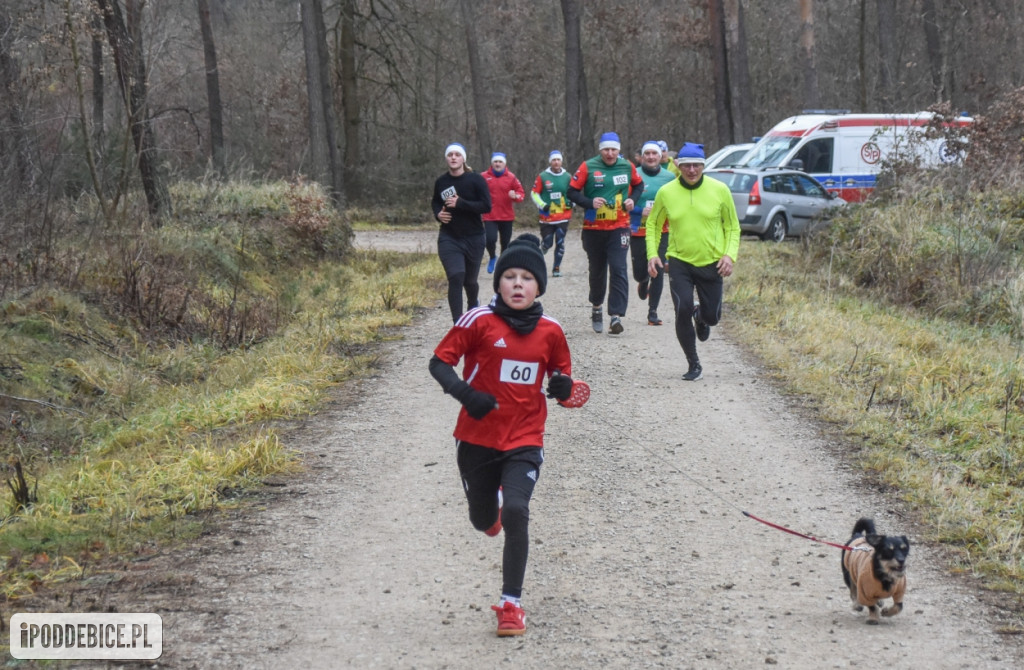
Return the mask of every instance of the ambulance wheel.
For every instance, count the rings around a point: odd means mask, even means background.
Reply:
[[[777,213],[771,220],[767,229],[761,236],[761,240],[770,241],[781,242],[785,239],[787,232],[787,224],[785,216],[781,213]]]

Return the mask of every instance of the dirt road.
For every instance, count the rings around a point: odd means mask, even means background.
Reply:
[[[551,407],[544,466],[532,506],[531,551],[524,596],[529,631],[522,638],[496,638],[490,606],[499,598],[501,541],[471,529],[455,467],[452,431],[458,404],[441,392],[425,368],[433,347],[451,324],[447,308],[440,303],[390,346],[379,374],[341,393],[337,404],[301,429],[294,444],[305,452],[308,472],[268,491],[261,510],[233,517],[188,551],[151,560],[131,586],[111,585],[121,604],[163,615],[165,654],[153,667],[186,668],[670,668],[743,668],[776,665],[786,668],[1020,668],[1024,658],[1017,637],[998,634],[999,617],[967,582],[947,576],[940,550],[918,542],[912,547],[905,612],[874,627],[852,612],[839,570],[839,551],[768,528],[741,515],[741,510],[831,541],[845,541],[858,515],[873,516],[882,532],[915,535],[897,500],[869,489],[842,459],[843,447],[777,393],[729,337],[729,314],[700,349],[705,372],[702,382],[682,382],[685,363],[674,337],[670,309],[663,305],[664,327],[646,326],[646,307],[632,294],[622,336],[596,335],[590,329],[585,260],[574,230],[563,266],[565,277],[551,280],[543,304],[567,331],[576,375],[592,383],[593,399],[581,410]],[[433,233],[361,234],[361,245],[432,249]]]

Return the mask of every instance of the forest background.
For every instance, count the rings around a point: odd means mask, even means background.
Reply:
[[[214,174],[240,179],[277,179],[302,174],[327,185],[340,203],[421,208],[431,181],[443,167],[443,147],[456,140],[468,146],[471,166],[485,168],[491,151],[507,152],[511,169],[525,179],[544,167],[548,153],[558,147],[571,166],[595,154],[598,134],[618,131],[629,155],[649,139],[665,139],[674,150],[685,141],[703,142],[709,151],[765,133],[775,123],[806,108],[835,108],[861,112],[917,112],[943,102],[955,113],[984,114],[999,97],[1023,84],[1024,45],[1016,38],[1024,18],[1024,8],[1011,0],[936,2],[932,0],[656,0],[639,4],[612,0],[513,1],[429,0],[197,0],[193,2],[147,2],[143,0],[11,0],[0,7],[0,156],[0,221],[6,231],[39,224],[47,209],[25,203],[99,190],[113,201],[128,179],[141,179],[151,212],[171,210],[166,183]]]

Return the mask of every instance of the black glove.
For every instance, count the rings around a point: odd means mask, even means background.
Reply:
[[[559,373],[555,373],[549,380],[547,392],[547,397],[563,401],[568,399],[572,393],[573,380],[567,375]]]
[[[453,389],[452,394],[465,408],[470,416],[476,420],[480,420],[486,416],[489,412],[495,408],[497,404],[496,399],[493,395],[476,390],[463,381],[459,389]]]
[[[540,210],[542,214],[548,215],[550,214],[550,210],[551,208],[550,203],[548,203]]]

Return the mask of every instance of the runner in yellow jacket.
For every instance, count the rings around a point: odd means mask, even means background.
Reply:
[[[648,217],[646,239],[649,274],[654,277],[663,264],[657,253],[662,233],[660,222],[668,220],[669,244],[667,249],[669,285],[676,313],[675,325],[677,338],[687,358],[688,370],[683,379],[689,381],[702,379],[702,369],[696,349],[696,340],[706,341],[710,334],[710,327],[718,323],[721,315],[723,291],[723,278],[731,275],[739,247],[740,227],[731,191],[724,183],[703,176],[705,154],[702,144],[685,143],[677,154],[675,161],[681,172],[680,178],[659,188]],[[694,288],[700,301],[694,302]]]

